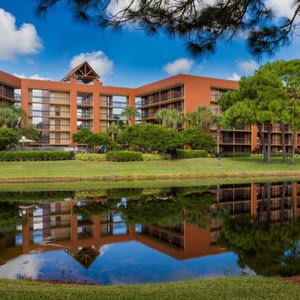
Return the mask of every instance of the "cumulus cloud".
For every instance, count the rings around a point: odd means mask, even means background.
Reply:
[[[170,75],[173,75],[183,73],[188,73],[191,69],[194,63],[194,61],[186,58],[181,58],[171,62],[164,66],[164,70]]]
[[[113,61],[107,57],[104,53],[105,52],[98,50],[100,51],[97,51],[82,53],[78,55],[74,56],[70,63],[70,67],[73,68],[86,61],[90,64],[95,71],[100,75],[98,76],[104,76],[109,75],[112,73],[113,69]]]
[[[229,80],[238,81],[242,78],[241,77],[239,74],[235,73],[233,73],[230,77],[226,78]]]
[[[248,73],[249,73],[253,72],[259,68],[259,65],[252,59],[250,60],[244,60],[238,61],[238,65],[239,69],[240,69],[245,72]]]
[[[38,74],[34,74],[30,76],[27,76],[22,73],[23,74],[19,73],[14,73],[13,75],[18,77],[21,78],[33,79],[42,80],[52,80],[49,78],[43,77]]]
[[[0,60],[12,60],[18,55],[22,55],[37,54],[42,47],[42,43],[33,24],[26,23],[22,24],[20,28],[16,28],[16,18],[11,14],[0,8]]]

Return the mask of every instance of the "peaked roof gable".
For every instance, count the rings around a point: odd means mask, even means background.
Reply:
[[[94,79],[98,80],[101,78],[100,77],[94,70],[90,65],[88,62],[83,62],[83,63],[72,69],[62,80],[63,81],[70,81],[72,77],[76,77],[78,81],[79,80],[82,81],[82,82],[87,84],[93,81]]]

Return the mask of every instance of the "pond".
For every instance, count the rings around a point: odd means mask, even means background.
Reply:
[[[291,276],[300,274],[300,219],[300,185],[296,182],[273,183],[155,188],[82,190],[84,191],[0,192],[0,278],[23,279],[108,285],[176,281],[213,277],[236,276]]]

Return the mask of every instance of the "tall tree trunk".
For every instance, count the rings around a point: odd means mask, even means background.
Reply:
[[[262,124],[261,123],[257,123],[258,130],[261,144],[263,157],[265,162],[266,161],[267,161],[266,149],[266,145],[264,135],[262,128]]]
[[[271,152],[272,140],[272,124],[269,122],[267,122],[267,162],[270,163],[272,162]]]
[[[269,223],[271,220],[271,187],[272,189],[271,183],[268,183],[267,186],[267,222]]]
[[[292,131],[292,153],[291,162],[293,166],[295,163],[295,146],[294,148],[295,141],[295,137],[296,133],[294,129]]]
[[[287,153],[286,149],[285,134],[285,125],[282,123],[280,123],[281,127],[281,133],[282,145],[283,161],[286,162],[287,162]]]
[[[284,207],[286,196],[287,186],[287,182],[284,182],[282,186],[281,204],[280,218],[280,222],[282,226],[283,225],[284,219]]]

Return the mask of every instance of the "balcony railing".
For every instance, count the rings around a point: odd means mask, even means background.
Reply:
[[[77,118],[92,118],[92,114],[90,113],[77,113]]]
[[[154,97],[149,97],[146,99],[142,99],[141,104],[143,106],[154,104],[160,102],[162,102],[170,100],[179,98],[183,98],[184,97],[184,93],[182,92],[173,92],[173,93],[166,95],[158,96],[158,95]]]
[[[251,140],[248,138],[227,138],[221,137],[220,139],[220,143],[223,144],[244,144],[246,145],[251,144]]]
[[[0,90],[0,98],[1,96],[7,98],[8,98],[14,101],[20,102],[21,100],[21,96],[19,94],[13,93],[10,92],[4,89],[5,90],[1,89]]]

